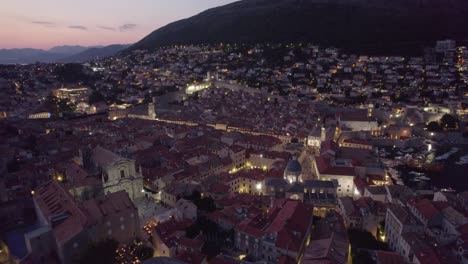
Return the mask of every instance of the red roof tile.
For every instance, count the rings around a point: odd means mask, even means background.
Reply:
[[[70,194],[61,184],[56,181],[49,181],[49,182],[39,187],[35,192],[34,199],[37,205],[40,209],[46,221],[53,227],[53,231],[58,243],[63,244],[82,232],[89,223],[89,220],[87,216],[78,206]],[[64,217],[60,221],[54,222],[53,218],[58,218],[59,216]]]
[[[408,204],[421,214],[426,220],[429,220],[437,216],[440,212],[434,206],[431,201],[430,201],[426,199],[413,199],[408,202]]]

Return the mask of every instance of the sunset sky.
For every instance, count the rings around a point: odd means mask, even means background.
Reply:
[[[235,0],[17,0],[13,1],[7,0],[2,0],[0,11],[0,48],[37,48],[46,49],[60,45],[84,45],[82,46],[134,43],[154,30],[171,22],[194,15],[209,8],[235,2]]]

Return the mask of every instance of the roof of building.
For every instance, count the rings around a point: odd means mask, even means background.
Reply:
[[[411,250],[415,252],[426,248],[429,248],[430,246],[428,242],[428,238],[423,235],[413,232],[407,232],[402,234],[402,240],[406,242],[410,247]]]
[[[429,220],[439,215],[440,213],[429,200],[425,199],[413,199],[408,202],[408,205],[412,207],[417,211],[418,211],[421,216],[427,220]]]
[[[398,221],[404,225],[422,225],[422,223],[415,217],[407,206],[403,206],[395,204],[391,204],[389,205],[388,205],[387,209],[392,212],[392,213]]]
[[[58,181],[52,180],[37,188],[33,197],[48,224],[52,226],[53,231],[58,243],[63,244],[82,232],[89,223],[89,220],[87,216],[77,205],[71,195]]]
[[[442,262],[440,262],[437,255],[432,248],[425,248],[414,252],[414,258],[416,258],[420,264],[442,264]]]
[[[184,199],[179,199],[176,203],[175,207],[181,209],[187,209],[189,207],[195,209],[197,209],[197,206],[192,202],[188,200]]]
[[[444,218],[450,222],[450,223],[456,227],[461,226],[468,223],[468,218],[464,215],[459,212],[452,207],[450,206],[445,208],[441,211],[442,213]]]
[[[386,185],[385,187],[387,190],[388,195],[390,196],[392,200],[399,200],[404,204],[406,204],[406,201],[410,199],[410,198],[414,196],[414,192],[408,187],[403,185]]]
[[[363,145],[369,146],[373,146],[372,145],[369,141],[370,140],[355,138],[347,138],[349,139],[344,139],[343,143],[344,142],[347,143]]]
[[[277,200],[267,215],[262,212],[251,218],[249,218],[240,223],[236,228],[239,231],[241,231],[253,236],[261,238],[265,235],[276,235],[275,242],[276,247],[286,249],[297,252],[305,241],[305,237],[310,228],[312,221],[312,206],[298,201],[288,200]]]
[[[227,185],[220,182],[215,182],[209,186],[207,190],[207,192],[212,193],[219,194],[223,194],[227,195],[229,193],[230,187]]]
[[[285,179],[281,178],[266,178],[265,180],[265,184],[266,186],[283,187],[287,185],[288,185],[288,183]]]
[[[169,219],[171,220],[161,223],[159,223],[154,229],[154,234],[158,236],[160,240],[164,243],[169,247],[174,247],[177,245],[177,241],[182,237],[178,235],[179,231],[183,231],[186,228],[192,224],[192,221],[186,220],[181,221],[177,221],[173,218]]]
[[[293,264],[298,263],[295,260],[290,257],[285,255],[282,255],[278,257],[278,262],[276,263],[281,264]]]
[[[115,162],[119,159],[120,159],[120,156],[109,150],[103,148],[99,146],[96,146],[92,151],[92,158],[94,162],[98,165],[102,167],[105,167]]]
[[[186,263],[182,261],[174,258],[164,257],[155,257],[150,259],[149,259],[142,262],[142,264],[184,264]]]
[[[181,237],[179,241],[179,245],[189,248],[191,248],[197,250],[201,250],[202,247],[204,243],[204,241],[199,239],[192,239],[185,237]]]
[[[329,181],[321,180],[304,180],[303,183],[304,187],[309,188],[320,188],[324,189],[329,188],[336,188],[338,184],[337,183],[337,182],[333,180]]]
[[[386,195],[387,193],[385,186],[368,186],[364,188],[371,194],[374,195]]]
[[[203,263],[206,259],[207,256],[201,253],[195,252],[182,252],[176,256],[177,259],[183,261],[184,263],[191,264],[199,264]]]
[[[297,159],[293,159],[289,161],[286,166],[285,171],[291,173],[301,173],[302,171],[302,167],[298,160]]]
[[[322,174],[332,175],[349,176],[355,176],[355,168],[351,166],[336,166],[332,165],[329,159],[324,156],[319,156],[315,157],[316,162],[318,171]]]
[[[237,260],[235,260],[231,257],[223,256],[225,255],[220,254],[210,260],[210,264],[236,264],[241,262]]]
[[[348,196],[343,196],[345,197],[339,197],[338,199],[340,202],[343,212],[346,216],[359,216],[358,213],[358,207],[357,209],[352,198]]]
[[[276,241],[276,247],[298,252],[305,242],[306,235],[309,230],[312,223],[312,212],[313,208],[311,205],[307,205],[301,202],[293,201],[287,201],[283,208],[287,211],[282,210],[267,230],[268,233],[274,232],[278,234]],[[284,217],[289,215],[289,218]]]
[[[317,223],[309,245],[305,250],[302,260],[302,263],[307,264],[340,263],[347,263],[348,258],[349,242],[343,220],[339,214],[335,212],[330,213],[324,218]]]
[[[362,122],[368,121],[369,122],[376,122],[375,118],[369,117],[366,110],[355,110],[351,111],[345,111],[338,113],[335,114],[336,117],[339,117],[342,122],[351,122],[355,121]]]
[[[401,264],[405,263],[403,257],[397,253],[393,252],[383,251],[374,251],[375,261],[376,259],[376,264]]]
[[[104,196],[89,200],[85,201],[82,207],[84,212],[87,213],[89,219],[95,223],[100,221],[104,217],[111,217],[114,215],[129,215],[132,213],[136,214],[137,210],[135,206],[132,202],[127,192],[123,190],[111,193]]]

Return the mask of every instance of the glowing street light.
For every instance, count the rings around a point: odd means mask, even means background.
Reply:
[[[259,192],[261,190],[262,186],[262,184],[261,183],[257,183],[256,186],[256,188]]]

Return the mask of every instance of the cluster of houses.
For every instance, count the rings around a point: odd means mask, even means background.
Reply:
[[[0,112],[0,152],[0,212],[2,247],[0,257],[10,260],[12,255],[22,263],[70,263],[85,252],[88,244],[111,238],[123,246],[141,238],[162,262],[187,263],[240,263],[261,261],[267,263],[346,263],[352,257],[347,229],[356,229],[368,232],[376,239],[388,244],[390,251],[367,250],[377,264],[392,259],[396,263],[466,263],[465,237],[468,231],[464,193],[415,191],[393,180],[376,146],[399,148],[421,147],[426,139],[466,143],[462,135],[466,130],[466,71],[468,51],[447,40],[422,57],[376,57],[341,54],[337,49],[312,46],[255,45],[246,50],[235,46],[191,46],[169,47],[154,51],[140,51],[84,65],[84,73],[94,77],[92,88],[86,84],[64,88],[54,76],[54,65],[35,65],[0,67],[2,94]],[[52,88],[55,100],[77,105],[76,111],[88,114],[61,119],[41,110]],[[457,127],[435,132],[427,131],[428,122],[439,122],[446,113],[458,118]],[[274,62],[264,56],[268,48],[285,53]],[[193,232],[203,227],[201,222],[213,224],[214,232]],[[211,255],[213,244],[219,243],[223,253]],[[98,93],[109,102],[91,102]]]

